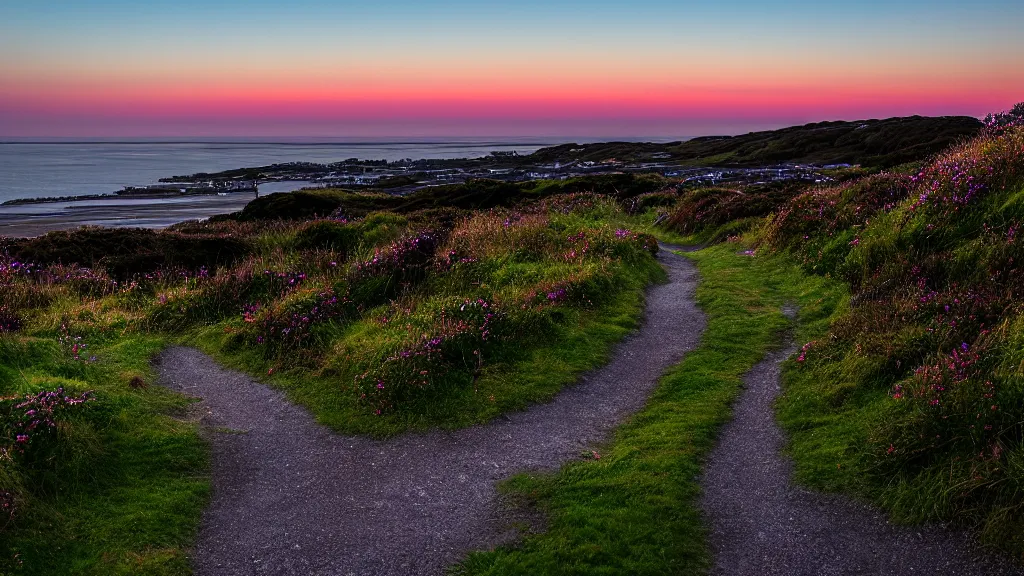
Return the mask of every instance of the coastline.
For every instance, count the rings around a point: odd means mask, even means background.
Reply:
[[[39,236],[51,232],[89,226],[148,228],[164,228],[183,221],[205,219],[215,215],[238,211],[256,197],[251,193],[238,192],[223,196],[211,195],[202,195],[155,198],[129,198],[113,196],[99,199],[95,198],[43,203],[34,203],[0,206],[0,237],[22,238]]]

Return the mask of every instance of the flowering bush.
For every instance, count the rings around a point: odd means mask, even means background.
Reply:
[[[292,270],[284,271],[256,268],[256,262],[250,262],[233,269],[223,271],[215,276],[200,274],[187,281],[185,286],[157,293],[156,304],[150,312],[150,320],[157,326],[163,328],[181,328],[195,321],[216,320],[231,316],[243,305],[255,301],[273,301],[300,287],[307,279],[307,273]]]
[[[482,368],[486,356],[495,346],[506,338],[508,316],[489,301],[483,299],[467,300],[457,305],[453,303],[445,306],[435,312],[435,319],[428,333],[412,334],[400,343],[398,349],[372,362],[355,377],[354,383],[361,399],[370,404],[378,414],[394,409],[400,402],[462,384]]]
[[[347,276],[351,299],[363,305],[375,305],[385,302],[410,286],[423,280],[427,275],[433,263],[433,259],[439,245],[438,235],[431,232],[422,232],[403,238],[383,248],[377,249],[372,257],[352,266]]]
[[[1012,107],[1009,111],[988,114],[984,120],[986,128],[996,135],[1006,129],[1024,126],[1024,101]]]
[[[489,258],[514,257],[521,261],[541,261],[553,251],[557,243],[557,236],[551,228],[551,222],[547,213],[525,213],[517,211],[491,210],[463,220],[450,233],[444,248],[439,252],[447,259],[452,258],[478,260]]]
[[[568,261],[577,261],[587,258],[622,260],[629,262],[635,261],[644,252],[654,256],[659,250],[657,241],[652,235],[636,233],[626,229],[613,229],[606,226],[598,228],[585,228],[567,236],[564,245],[563,260]]]
[[[23,323],[19,315],[8,307],[0,304],[0,334],[10,333],[19,331],[22,327]]]
[[[586,266],[572,272],[559,280],[543,281],[534,286],[527,294],[525,298],[526,305],[566,305],[591,306],[596,302],[600,303],[606,300],[608,296],[614,292],[615,284],[615,276],[611,269],[594,266]]]
[[[69,393],[62,386],[52,390],[43,390],[33,394],[0,396],[0,534],[13,521],[15,516],[25,504],[26,494],[23,478],[24,471],[38,468],[40,462],[47,462],[53,458],[51,450],[56,446],[58,425],[73,411],[95,398],[91,390],[80,394]]]
[[[70,322],[65,318],[61,323],[58,335],[58,342],[66,355],[75,361],[83,361],[94,362],[97,358],[94,356],[87,356],[86,351],[89,345],[84,341],[82,336],[73,334]]]
[[[912,178],[900,174],[882,173],[836,185],[813,188],[789,200],[770,223],[768,241],[776,246],[800,246],[821,236],[829,236],[853,226],[862,225],[878,212],[891,210],[908,197],[912,183]]]
[[[1012,129],[998,136],[990,135],[983,136],[954,148],[923,168],[913,179],[917,198],[911,209],[931,207],[947,214],[959,211],[960,207],[987,193],[1004,190],[1007,185],[1018,183],[1024,171],[1024,130]]]
[[[883,411],[871,431],[865,455],[867,469],[894,499],[929,502],[931,515],[973,517],[1000,527],[1024,518],[1024,477],[1013,471],[1024,454],[1024,425],[1020,416],[1024,400],[1020,368],[1024,363],[1024,322],[1021,318],[1024,295],[1024,246],[1018,234],[1024,218],[1024,129],[1008,126],[998,133],[990,131],[935,158],[909,178],[881,176],[870,182],[812,191],[795,198],[772,222],[766,236],[773,245],[801,250],[816,273],[839,273],[851,283],[850,311],[833,323],[829,336],[802,350],[795,366],[811,380],[843,380],[824,405],[865,407],[863,403],[887,393]]]
[[[272,349],[279,347],[294,347],[306,344],[315,333],[317,327],[354,317],[356,312],[356,304],[345,294],[338,295],[333,289],[328,289],[280,302],[263,310],[259,304],[249,304],[242,308],[243,321],[250,326],[251,340],[257,344],[265,345]]]
[[[0,398],[0,446],[7,454],[16,453],[23,454],[32,446],[42,441],[56,429],[59,417],[73,407],[86,403],[94,398],[93,392],[75,394],[67,393],[62,386],[53,390],[20,396]]]

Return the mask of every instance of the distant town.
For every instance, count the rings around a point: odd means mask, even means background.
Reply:
[[[820,182],[831,180],[827,171],[850,166],[846,164],[823,165],[789,164],[752,168],[693,167],[656,157],[638,161],[625,161],[616,159],[555,161],[538,163],[524,162],[530,156],[521,156],[513,152],[494,152],[489,156],[480,159],[386,161],[351,159],[329,164],[291,163],[233,170],[217,173],[167,177],[157,184],[126,187],[111,194],[55,198],[22,199],[9,201],[5,205],[117,198],[162,198],[182,196],[246,193],[259,195],[260,185],[275,182],[295,182],[310,188],[374,189],[401,196],[425,187],[462,183],[475,178],[505,181],[562,180],[582,176],[621,173],[655,173],[679,180],[681,186],[703,186],[725,184],[751,184],[793,180]]]
[[[283,189],[274,183],[292,183],[295,187],[369,189],[400,195],[431,186],[462,183],[476,178],[504,181],[561,180],[584,176],[620,173],[655,173],[679,181],[679,186],[738,185],[787,181],[830,182],[836,170],[860,165],[866,169],[888,169],[940,150],[959,140],[973,136],[983,127],[978,119],[966,117],[913,117],[847,122],[823,122],[777,130],[734,136],[712,136],[665,143],[617,142],[557,145],[523,155],[513,151],[495,151],[484,157],[456,159],[407,159],[392,161],[351,158],[331,163],[293,162],[207,173],[167,176],[154,185],[142,183],[106,194],[86,196],[10,200],[5,205],[116,198],[165,198],[181,196],[248,194],[258,195]],[[921,134],[927,141],[906,140],[905,134]]]

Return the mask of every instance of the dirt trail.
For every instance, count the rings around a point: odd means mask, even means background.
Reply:
[[[773,404],[780,391],[780,363],[795,351],[794,345],[786,349],[769,355],[745,377],[745,388],[733,406],[733,420],[724,426],[704,472],[702,507],[710,525],[709,541],[715,558],[714,575],[783,575],[787,576],[866,575],[1009,575],[1023,572],[997,559],[981,557],[965,535],[936,526],[922,527],[893,526],[877,510],[838,495],[819,494],[792,485],[790,460],[782,454],[786,439],[774,418]]]
[[[692,299],[698,275],[689,260],[664,250],[658,255],[669,275],[669,283],[649,288],[644,323],[615,349],[612,361],[546,403],[481,426],[450,432],[412,434],[385,441],[338,435],[317,424],[306,411],[289,403],[282,394],[239,373],[223,369],[199,351],[182,347],[167,349],[157,365],[163,385],[204,399],[205,425],[244,433],[213,433],[213,497],[204,516],[195,554],[196,574],[218,576],[261,574],[394,575],[440,574],[469,551],[488,547],[508,536],[508,521],[497,502],[495,483],[520,471],[556,468],[606,436],[617,423],[643,406],[661,374],[696,346],[706,321]]]

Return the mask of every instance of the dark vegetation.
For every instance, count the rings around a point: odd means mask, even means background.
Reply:
[[[143,229],[128,229],[83,228],[73,231],[55,232],[31,239],[8,242],[7,255],[15,260],[101,269],[113,277],[122,280],[136,275],[154,272],[161,269],[214,270],[222,266],[228,266],[251,252],[249,244],[244,239],[222,235],[169,233]]]
[[[647,158],[661,154],[673,160],[697,166],[761,166],[785,163],[828,164],[857,164],[871,168],[887,168],[914,161],[938,152],[963,139],[976,136],[983,126],[977,119],[968,117],[913,117],[845,122],[823,122],[771,131],[758,132],[737,136],[719,136],[695,138],[687,141],[662,144],[607,143],[583,145],[571,144],[543,149],[528,157],[536,161],[577,160],[598,162],[611,158],[622,160]]]
[[[555,195],[582,192],[606,195],[620,200],[659,190],[671,184],[671,180],[653,174],[615,174],[600,176],[587,176],[558,181],[535,181],[513,182],[479,179],[460,184],[424,188],[404,196],[356,192],[338,189],[311,190],[272,194],[252,201],[240,213],[216,218],[214,222],[236,220],[244,222],[275,220],[301,220],[319,217],[358,218],[377,211],[387,211],[399,214],[410,214],[429,210],[452,211],[469,211],[520,206]]]

